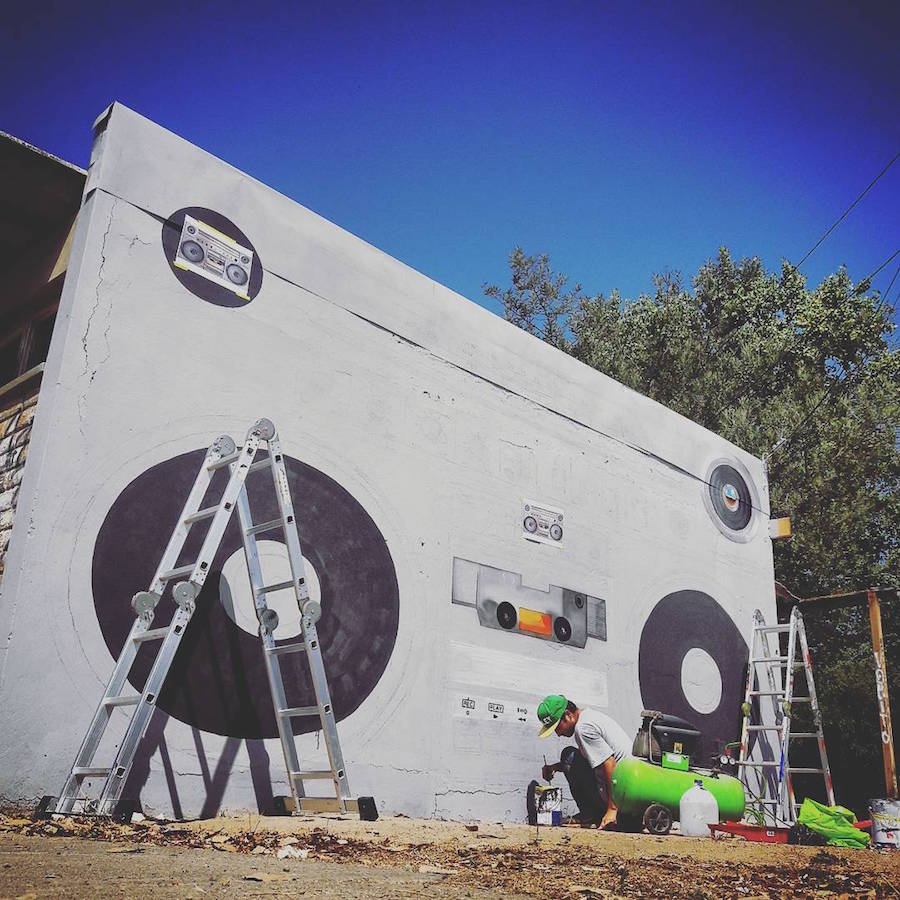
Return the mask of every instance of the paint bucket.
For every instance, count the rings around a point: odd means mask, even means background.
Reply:
[[[561,787],[537,786],[535,790],[537,803],[537,824],[542,825],[561,825],[562,792]]]
[[[877,846],[887,848],[900,849],[900,800],[894,799],[875,799],[870,801],[870,809],[872,822],[871,835],[873,843]]]

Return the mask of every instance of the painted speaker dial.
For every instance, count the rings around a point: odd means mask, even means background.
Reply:
[[[383,536],[371,517],[347,490],[322,472],[286,455],[285,464],[297,514],[302,551],[318,577],[323,613],[317,627],[337,720],[355,711],[375,687],[389,663],[396,638],[399,616],[399,595],[395,568]],[[242,546],[237,518],[231,519],[157,702],[167,713],[198,729],[238,738],[266,738],[278,736],[260,641],[237,624],[222,605],[229,586],[223,583],[222,567]],[[133,621],[130,597],[148,586],[206,451],[201,448],[158,464],[134,479],[113,503],[99,531],[93,554],[92,577],[94,604],[101,631],[111,655],[117,658]],[[303,653],[283,656],[285,688],[290,706],[314,705],[316,699]],[[255,521],[270,521],[278,516],[275,495],[265,471],[248,476],[248,494]],[[135,690],[142,690],[159,645],[142,647],[129,679]],[[178,565],[194,561],[206,529],[193,527]],[[158,605],[154,627],[167,625],[175,607],[168,593]],[[226,472],[218,472],[202,506],[211,505],[221,494]],[[319,729],[317,718],[292,719],[295,734]],[[282,540],[277,530],[266,534],[268,540]]]
[[[720,464],[713,469],[709,479],[709,494],[715,513],[728,528],[734,531],[741,531],[750,524],[753,506],[752,497],[746,480],[734,467],[726,464]]]
[[[511,629],[516,626],[518,619],[516,609],[511,603],[504,601],[498,605],[496,613],[498,623],[505,629]]]
[[[696,725],[703,735],[700,764],[705,765],[717,748],[716,741],[728,742],[738,739],[744,685],[743,678],[748,655],[746,643],[731,617],[714,598],[698,590],[682,590],[667,595],[657,603],[646,620],[640,638],[638,668],[643,707],[678,716]],[[711,660],[718,673],[718,702],[713,706],[702,705],[699,709],[692,704],[684,683],[686,657],[690,664],[691,657]]]
[[[181,246],[181,250],[184,255],[193,262],[199,263],[204,258],[204,252],[201,246],[196,241],[190,240],[185,240]]]
[[[560,616],[555,619],[554,624],[554,632],[558,640],[564,643],[569,641],[572,636],[572,628],[570,622],[564,617]]]

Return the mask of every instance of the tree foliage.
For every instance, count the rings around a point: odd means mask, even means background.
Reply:
[[[486,295],[501,301],[507,319],[620,382],[672,408],[763,459],[768,466],[772,515],[791,515],[794,537],[774,544],[776,577],[801,597],[871,586],[900,587],[900,353],[890,347],[892,311],[866,281],[854,284],[843,267],[811,289],[800,272],[786,261],[779,272],[768,272],[758,257],[735,261],[725,247],[701,267],[688,286],[677,272],[655,276],[653,293],[625,300],[618,293],[589,295],[578,284],[569,290],[567,275],[553,272],[546,255],[530,256],[517,246],[510,255],[511,286],[484,285]],[[842,731],[858,712],[860,691],[874,710],[871,652],[860,651],[859,615],[848,613],[823,624],[816,650],[826,661],[823,677],[832,681],[825,694]],[[880,750],[869,741],[844,733],[840,736],[853,756],[869,759],[874,773],[881,774]],[[900,648],[900,615],[888,616],[888,645]],[[891,694],[900,699],[900,658],[889,661]],[[862,783],[846,772],[852,793],[863,790]]]

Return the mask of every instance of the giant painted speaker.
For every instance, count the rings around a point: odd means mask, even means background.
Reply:
[[[2,584],[0,631],[7,641],[0,685],[0,793],[14,797],[56,791],[74,757],[132,621],[131,596],[146,589],[208,444],[224,431],[239,439],[243,427],[263,416],[273,419],[281,437],[311,585],[324,608],[319,630],[351,787],[387,812],[450,818],[520,819],[522,790],[562,743],[537,738],[536,706],[544,694],[561,693],[608,713],[634,734],[642,707],[653,707],[696,723],[704,735],[704,754],[737,735],[745,634],[757,606],[775,620],[766,474],[759,459],[556,350],[117,103],[101,117],[35,422]],[[160,699],[136,786],[145,809],[163,816],[260,808],[263,798],[287,792],[236,523],[230,524]],[[296,706],[310,702],[308,676],[297,656],[287,680]],[[308,719],[295,719],[302,759],[322,750]],[[259,542],[265,565],[281,566],[283,548],[276,540]],[[290,610],[280,608],[279,642],[292,640]],[[274,519],[250,484],[255,521]],[[132,673],[136,690],[147,676],[149,646]],[[166,596],[156,610],[164,625],[173,606]]]
[[[397,634],[399,603],[397,581],[391,555],[376,524],[349,492],[321,472],[286,455],[285,464],[292,496],[297,498],[297,519],[302,548],[324,612],[317,628],[338,722],[354,711],[371,692],[389,662]],[[253,626],[244,628],[234,610],[234,594],[247,587],[239,522],[232,517],[156,705],[186,724],[221,735],[244,738],[274,738],[278,734],[260,642]],[[99,531],[93,555],[92,586],[98,622],[112,657],[117,657],[133,623],[133,612],[121,599],[148,587],[206,451],[201,448],[158,464],[131,482],[115,500]],[[292,654],[282,666],[290,706],[316,705],[308,667],[302,654]],[[258,521],[270,521],[278,516],[274,491],[252,476],[247,483],[248,498]],[[140,693],[156,656],[156,645],[143,645],[129,678]],[[176,566],[195,560],[205,531],[192,530]],[[157,609],[154,627],[167,626],[175,607],[167,593]],[[319,729],[318,720],[306,717],[291,720],[296,734]],[[224,468],[215,474],[207,496],[220,496],[228,476]],[[222,571],[233,557],[239,561],[230,585]],[[289,634],[278,643],[292,643],[296,634]],[[252,600],[248,593],[245,606],[252,612]]]

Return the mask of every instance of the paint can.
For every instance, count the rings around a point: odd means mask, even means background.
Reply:
[[[871,831],[872,841],[876,846],[885,848],[900,849],[900,800],[894,799],[874,799],[869,802],[872,822]]]
[[[538,786],[536,790],[537,808],[537,825],[561,825],[562,794],[561,788],[548,786]]]

